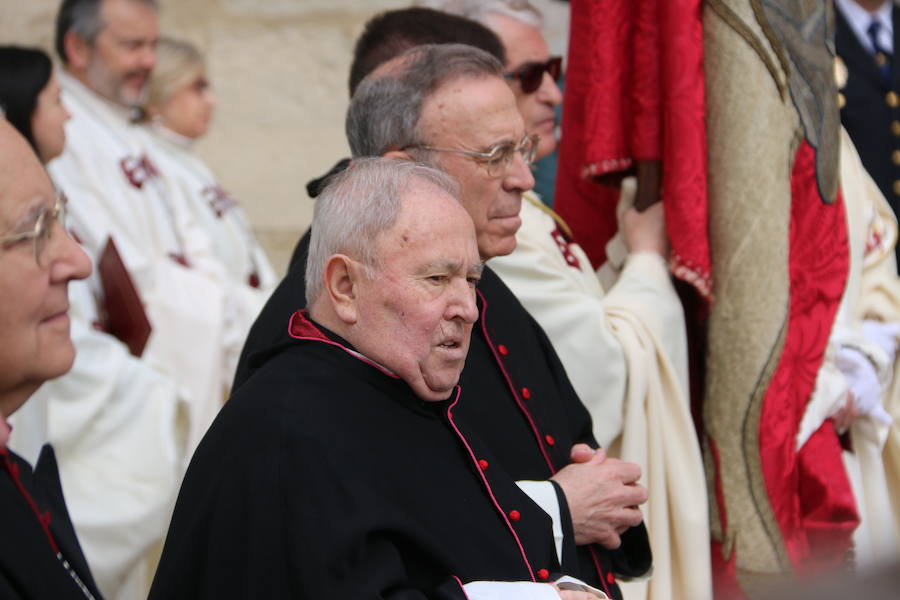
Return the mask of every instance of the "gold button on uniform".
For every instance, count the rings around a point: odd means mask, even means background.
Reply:
[[[894,91],[890,91],[886,94],[885,98],[887,105],[893,108],[900,105],[900,98]]]
[[[900,180],[895,180],[892,187],[893,191],[895,195],[900,196]]]
[[[896,136],[900,137],[900,121],[892,121],[891,126],[891,132]]]
[[[876,64],[880,67],[885,65],[887,62],[887,58],[885,54],[881,52],[879,52],[874,56]]]
[[[842,93],[838,93],[837,96],[837,105],[839,109],[841,109],[846,105],[846,101],[845,97]]]
[[[900,165],[900,150],[894,150],[891,155],[893,164],[896,165]]]

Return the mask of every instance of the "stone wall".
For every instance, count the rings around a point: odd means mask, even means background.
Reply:
[[[349,154],[343,131],[343,120],[348,101],[347,80],[353,43],[368,18],[377,12],[409,5],[409,0],[161,0],[161,26],[164,34],[193,40],[206,54],[218,105],[211,131],[196,148],[220,178],[223,185],[239,199],[279,272],[283,271],[295,243],[312,217],[312,202],[307,196],[304,183],[328,170],[336,160]],[[51,50],[54,18],[60,0],[0,0],[0,42],[39,46]],[[564,52],[567,5],[549,0],[537,1],[548,15],[547,31],[554,52]]]

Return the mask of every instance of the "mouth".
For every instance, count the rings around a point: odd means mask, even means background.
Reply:
[[[502,225],[504,229],[511,231],[514,233],[521,227],[521,217],[517,214],[512,215],[504,215],[492,217],[492,220]]]
[[[67,323],[69,319],[68,311],[69,309],[67,305],[65,308],[57,312],[55,312],[46,317],[42,321],[42,323],[49,324],[63,323],[63,322]]]
[[[467,350],[463,342],[462,338],[453,337],[443,341],[437,345],[437,349],[450,360],[462,360],[466,357]]]

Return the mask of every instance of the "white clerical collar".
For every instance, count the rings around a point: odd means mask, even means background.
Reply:
[[[870,13],[853,0],[835,0],[836,5],[846,19],[863,47],[870,53],[874,53],[868,30],[872,21],[877,20],[881,26],[878,37],[879,43],[883,50],[893,54],[893,31],[892,14],[893,4],[892,0],[887,0],[874,13]]]
[[[110,101],[89,88],[76,78],[64,70],[60,70],[57,74],[62,88],[80,102],[100,113],[130,123],[135,108],[126,106]]]
[[[183,149],[190,150],[193,146],[196,140],[182,135],[170,129],[159,123],[151,122],[151,128],[153,132],[161,138]]]

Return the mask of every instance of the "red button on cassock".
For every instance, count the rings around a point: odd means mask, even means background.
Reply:
[[[508,514],[508,516],[511,521],[516,522],[520,520],[521,516],[518,510],[511,510]]]
[[[485,459],[481,459],[477,462],[479,466],[482,471],[488,470],[487,469],[489,465],[488,461],[484,460]]]
[[[509,352],[506,346],[502,344],[500,344],[497,349],[499,353],[503,356],[508,356]]]
[[[615,577],[613,573],[609,572],[606,575],[606,579],[607,583],[612,584],[616,583],[615,582]]]
[[[548,445],[553,446],[555,445],[555,440],[552,435],[547,435],[545,436],[545,440]]]
[[[546,569],[539,569],[537,572],[537,576],[541,581],[545,581],[548,580],[549,576],[549,571]]]
[[[521,394],[523,398],[527,400],[531,398],[531,394],[530,390],[526,387],[521,388]]]

